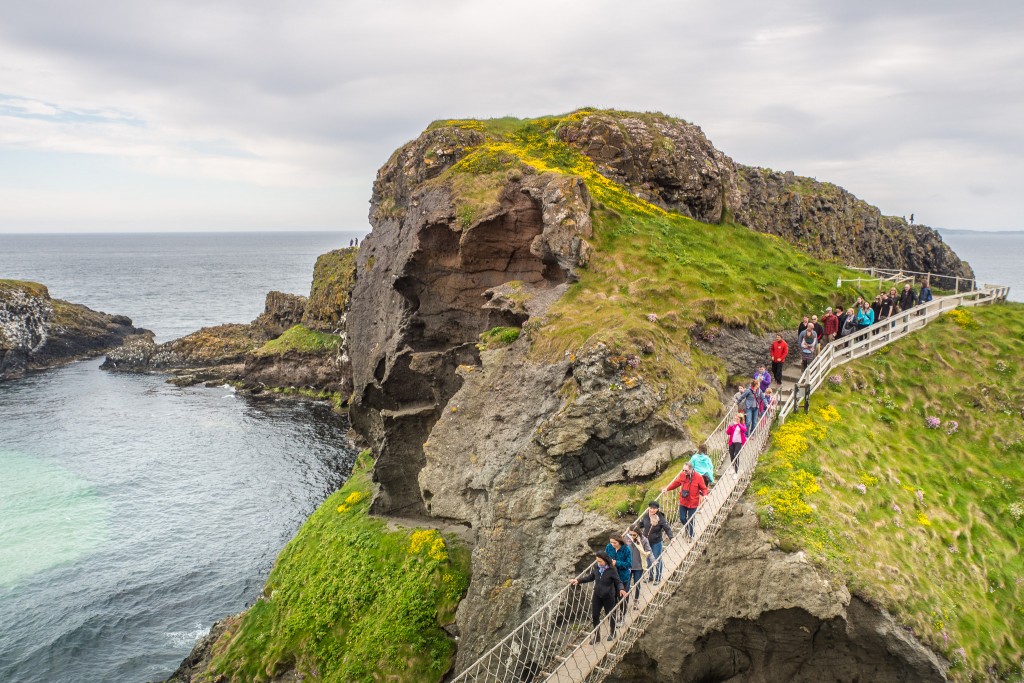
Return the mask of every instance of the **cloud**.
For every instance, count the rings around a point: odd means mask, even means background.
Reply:
[[[719,148],[740,162],[796,171],[836,182],[882,207],[912,205],[937,225],[1016,227],[1024,150],[1021,33],[1024,9],[1011,2],[995,3],[986,11],[945,0],[927,3],[699,2],[522,1],[512,5],[453,0],[375,3],[316,0],[293,4],[233,1],[73,2],[7,0],[0,13],[0,168],[4,150],[103,157],[113,166],[127,164],[170,193],[182,191],[174,179],[205,179],[226,191],[208,196],[210,215],[285,226],[299,213],[322,224],[355,227],[364,224],[371,179],[396,146],[415,136],[431,119],[463,116],[542,115],[588,105],[663,111],[700,124]],[[940,197],[959,196],[969,187],[987,187],[986,204],[968,213]],[[269,187],[281,191],[273,208],[255,199]],[[994,163],[1005,171],[997,183],[986,176]],[[289,211],[287,197],[306,204]],[[83,216],[96,209],[83,203]]]

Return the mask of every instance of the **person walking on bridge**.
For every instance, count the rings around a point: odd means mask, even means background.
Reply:
[[[772,379],[772,375],[768,373],[765,366],[761,365],[758,370],[753,376],[753,380],[758,382],[759,387],[762,394],[771,385]]]
[[[679,488],[679,514],[685,535],[692,540],[694,537],[695,515],[698,508],[708,494],[708,489],[702,476],[695,471],[691,462],[686,462],[681,472],[662,492],[666,492]]]
[[[622,536],[616,533],[612,533],[609,538],[609,542],[606,546],[605,551],[612,559],[615,568],[618,573],[628,595],[630,587],[632,564],[632,553],[631,548],[627,546]],[[622,611],[625,611],[625,605],[622,605]]]
[[[630,529],[624,539],[631,552],[631,582],[634,587],[633,594],[634,608],[639,610],[640,582],[652,552],[648,539],[644,537],[635,529]]]
[[[730,459],[734,469],[733,476],[737,478],[739,465],[738,456],[740,451],[747,438],[747,429],[744,423],[744,415],[741,413],[737,413],[733,424],[729,425],[726,429],[727,439],[729,446]]]
[[[597,644],[600,638],[600,630],[599,626],[602,609],[608,614],[611,628],[607,640],[612,641],[615,635],[615,617],[614,610],[619,597],[625,597],[627,593],[620,579],[619,574],[612,565],[612,559],[605,551],[598,551],[595,555],[596,562],[587,574],[570,580],[570,585],[577,585],[590,582],[595,582],[591,608],[592,623],[596,630],[590,644]]]
[[[647,540],[651,548],[652,556],[649,574],[653,584],[657,585],[660,581],[662,576],[663,564],[661,557],[664,548],[663,535],[667,535],[670,542],[674,536],[665,516],[660,510],[660,504],[656,501],[650,501],[648,505],[647,511],[635,526]]]
[[[782,386],[783,376],[783,367],[789,352],[788,344],[784,341],[782,333],[778,333],[775,340],[770,347],[770,353],[772,364],[772,373],[775,379],[776,384]]]
[[[737,403],[745,410],[747,433],[751,433],[757,424],[760,410],[760,406],[763,401],[763,394],[760,389],[759,381],[753,380],[750,385],[738,398]]]

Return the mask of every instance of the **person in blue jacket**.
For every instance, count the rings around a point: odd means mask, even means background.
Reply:
[[[865,302],[861,309],[856,316],[857,329],[860,330],[865,329],[874,324],[875,320],[874,310]]]
[[[606,546],[605,551],[613,561],[614,567],[618,573],[627,593],[630,589],[632,574],[631,576],[632,564],[632,551],[620,534],[614,533],[609,536],[609,542]]]

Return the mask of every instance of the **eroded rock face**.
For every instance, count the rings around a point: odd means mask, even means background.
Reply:
[[[348,323],[355,395],[351,409],[352,425],[373,445],[378,457],[375,475],[382,487],[374,509],[379,512],[423,513],[425,508],[416,477],[425,462],[421,445],[462,381],[455,368],[479,363],[476,343],[481,333],[496,326],[519,326],[529,314],[489,302],[501,287],[510,283],[541,300],[553,300],[574,277],[574,269],[586,263],[590,253],[590,198],[582,181],[556,174],[523,174],[502,182],[494,202],[467,226],[456,215],[456,198],[451,182],[428,182],[464,156],[465,146],[480,141],[476,132],[445,128],[429,132],[397,152],[378,174],[371,211],[373,230],[360,247]]]
[[[97,356],[130,340],[150,333],[133,327],[129,318],[95,311],[86,307],[51,298],[46,287],[35,283],[8,281],[0,281],[0,380],[21,377],[27,372],[59,366],[81,358]]]
[[[742,499],[707,551],[634,648],[607,679],[615,683],[750,683],[766,681],[816,682],[821,681],[944,681],[948,665],[886,614],[850,594],[846,587],[825,577],[800,553],[786,553],[772,547],[769,537],[760,530],[754,506]]]
[[[559,129],[561,138],[592,158],[602,175],[630,187],[639,196],[658,205],[705,222],[717,223],[728,218],[761,232],[777,235],[821,258],[854,265],[898,268],[973,278],[971,268],[957,257],[933,229],[919,225],[909,225],[901,218],[882,215],[878,209],[837,186],[793,174],[742,165],[715,149],[698,126],[662,115],[621,112],[597,112]]]
[[[462,383],[432,428],[424,448],[425,464],[418,478],[427,513],[472,526],[477,532],[470,591],[459,607],[457,621],[460,637],[457,669],[471,662],[498,637],[514,626],[588,560],[590,539],[604,537],[615,528],[609,521],[575,508],[571,501],[592,484],[610,475],[621,476],[622,464],[678,431],[654,416],[663,399],[659,389],[644,382],[629,388],[619,388],[619,370],[600,344],[584,356],[549,365],[530,362],[525,343],[482,353],[481,365],[458,368]]]
[[[623,114],[614,116],[602,113],[584,117],[581,121],[561,128],[558,133],[564,141],[577,147],[594,161],[602,175],[631,188],[640,197],[664,208],[673,210],[700,221],[711,223],[720,223],[727,206],[737,202],[735,170],[732,160],[714,148],[698,126],[676,119],[654,115]]]

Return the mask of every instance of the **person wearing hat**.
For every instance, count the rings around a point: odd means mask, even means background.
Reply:
[[[656,500],[648,503],[646,512],[634,526],[649,543],[651,548],[652,558],[649,574],[653,584],[656,585],[661,581],[663,566],[661,557],[664,545],[663,540],[663,535],[667,535],[670,543],[673,537],[671,528],[665,516],[660,510],[660,505]]]
[[[823,329],[823,336],[822,343],[826,344],[836,340],[839,330],[839,319],[833,312],[832,307],[828,307],[821,321]]]

